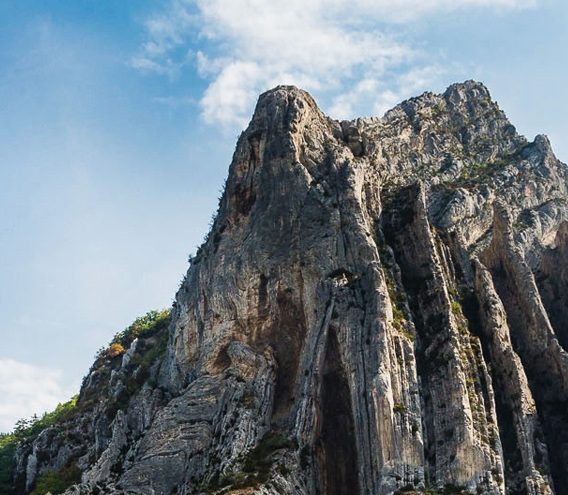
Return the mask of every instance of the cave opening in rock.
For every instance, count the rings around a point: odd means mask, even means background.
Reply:
[[[350,391],[345,371],[341,359],[338,338],[335,330],[330,328],[326,345],[325,360],[321,390],[321,429],[316,448],[318,453],[318,458],[323,468],[322,481],[324,495],[358,495],[360,491],[357,464],[357,451],[355,437],[355,430]]]

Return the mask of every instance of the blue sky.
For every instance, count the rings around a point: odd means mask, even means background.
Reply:
[[[205,235],[239,134],[250,118],[258,93],[278,84],[294,84],[311,92],[325,112],[336,119],[380,114],[400,101],[427,90],[441,93],[449,84],[467,79],[482,80],[520,132],[532,140],[537,133],[548,134],[559,159],[568,162],[568,102],[566,96],[568,32],[568,4],[563,0],[297,0],[109,0],[0,2],[0,431],[9,431],[18,418],[39,414],[76,394],[97,350],[134,319],[152,309],[168,307],[187,268],[187,259]]]

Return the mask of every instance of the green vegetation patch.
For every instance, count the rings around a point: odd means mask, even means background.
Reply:
[[[71,486],[81,482],[81,471],[76,464],[72,464],[61,471],[51,471],[39,476],[36,480],[35,487],[29,495],[44,495],[49,492],[53,495],[58,495],[62,493]]]
[[[167,346],[168,334],[167,330],[171,321],[171,309],[161,310],[162,311],[153,310],[135,320],[131,325],[121,332],[117,333],[107,347],[102,347],[97,353],[89,374],[92,385],[88,388],[83,388],[78,405],[84,410],[92,407],[108,395],[108,384],[112,370],[120,368],[122,361],[122,356],[131,346],[135,339],[139,339],[136,349],[129,364],[129,372],[126,378],[127,392],[128,398],[120,398],[120,410],[125,407],[130,397],[139,391],[150,375],[150,368],[158,358],[163,357]]]
[[[171,320],[171,311],[168,309],[159,311],[155,310],[150,311],[145,315],[136,319],[133,323],[122,332],[118,333],[113,339],[112,343],[118,343],[128,348],[136,338],[145,338],[153,336],[162,331],[165,331],[169,325]]]
[[[108,397],[108,383],[111,371],[120,367],[122,362],[122,356],[132,345],[134,340],[138,339],[136,350],[132,355],[125,374],[124,383],[126,387],[118,397],[109,401],[106,408],[106,412],[109,419],[113,419],[117,411],[126,409],[131,397],[137,394],[151,375],[151,368],[157,360],[163,358],[166,352],[168,337],[168,330],[171,320],[171,309],[157,311],[153,310],[145,315],[136,319],[131,325],[121,332],[117,333],[107,347],[102,347],[97,353],[90,375],[94,385],[82,391],[79,405],[84,409],[92,407],[103,399]]]
[[[296,448],[295,442],[282,435],[269,433],[260,440],[258,445],[247,454],[244,460],[242,471],[232,473],[216,478],[206,486],[200,487],[208,493],[216,492],[224,488],[237,489],[250,488],[254,488],[266,482],[270,479],[270,473],[275,461],[275,455],[279,450]],[[284,464],[280,464],[277,468],[280,473],[284,475],[288,470]]]
[[[54,425],[63,423],[73,418],[77,415],[77,403],[78,395],[75,395],[72,399],[67,402],[62,404],[58,404],[56,408],[52,412],[46,413],[40,418],[35,416],[28,420],[22,418],[16,422],[15,429],[12,435],[17,443],[23,441],[33,441],[44,430]]]
[[[13,490],[13,481],[14,455],[16,450],[17,440],[14,434],[0,434],[0,493],[5,494],[11,494]]]
[[[52,426],[60,426],[84,413],[88,409],[108,397],[108,382],[111,370],[119,365],[122,356],[136,338],[140,339],[139,344],[129,364],[129,372],[125,378],[126,390],[117,400],[109,401],[106,412],[108,417],[113,417],[119,409],[126,409],[129,399],[138,392],[150,376],[150,368],[158,359],[164,356],[167,345],[168,335],[167,330],[171,320],[171,313],[169,309],[160,311],[151,311],[136,320],[122,332],[117,333],[109,345],[99,350],[91,371],[91,375],[95,374],[95,386],[83,390],[80,400],[78,394],[69,401],[58,405],[52,412],[46,413],[40,418],[34,415],[31,419],[21,419],[17,421],[13,432],[8,434],[0,434],[0,494],[10,495],[16,491],[13,485],[14,465],[14,456],[19,442],[32,442],[46,429]],[[31,495],[50,492],[54,495],[61,493],[70,486],[80,481],[80,470],[75,466],[71,466],[59,472],[50,472],[38,477],[37,485]]]
[[[459,317],[463,317],[463,312],[462,307],[460,303],[456,301],[452,301],[451,304],[451,309],[453,314]]]
[[[474,161],[463,169],[460,175],[455,181],[455,185],[461,187],[472,188],[496,176],[501,171],[508,166],[517,162],[522,158],[524,150],[531,144],[525,143],[516,150],[512,152],[503,153],[491,161],[482,163]],[[492,143],[480,142],[473,144],[472,149],[471,158],[475,157],[476,153],[487,149],[487,145]]]
[[[294,443],[289,439],[282,435],[274,434],[268,434],[263,437],[259,443],[248,455],[243,466],[243,470],[248,473],[254,473],[263,478],[267,477],[274,460],[273,457],[274,453],[282,449],[289,449],[294,448]]]
[[[73,418],[77,413],[77,396],[74,396],[70,401],[58,405],[53,412],[46,413],[39,419],[36,415],[30,419],[21,419],[17,421],[13,432],[8,434],[0,434],[0,493],[8,495],[14,492],[13,480],[14,468],[14,457],[18,443],[23,442],[30,442],[36,439],[42,431],[54,425],[61,424]],[[51,489],[52,495],[56,495],[55,491]],[[46,490],[42,495],[51,490]]]

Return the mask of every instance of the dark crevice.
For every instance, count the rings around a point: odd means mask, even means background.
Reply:
[[[424,442],[425,474],[430,483],[436,483],[437,435],[433,420],[437,411],[430,390],[432,381],[438,373],[442,373],[448,362],[442,353],[446,343],[442,336],[448,324],[447,315],[435,309],[441,307],[438,300],[440,296],[435,286],[430,257],[431,253],[424,251],[418,256],[413,256],[418,245],[412,225],[415,219],[415,206],[418,199],[419,188],[415,186],[410,186],[399,191],[397,195],[391,197],[383,212],[381,219],[381,228],[388,247],[383,250],[394,254],[394,261],[400,270],[400,278],[408,299],[410,309],[418,337],[416,352],[417,371],[420,377],[422,404],[422,421],[425,434]],[[409,245],[414,247],[409,251]]]
[[[261,136],[258,132],[248,136],[249,150],[249,160],[237,176],[234,188],[234,203],[236,211],[241,215],[246,216],[249,214],[257,199],[254,177],[254,172],[260,168],[262,159],[260,146]]]
[[[551,364],[551,356],[542,349],[536,349],[527,338],[527,329],[535,323],[525,309],[524,298],[513,282],[513,276],[509,274],[503,265],[499,263],[491,272],[496,290],[503,303],[507,315],[513,347],[522,361],[537,408],[542,423],[548,449],[550,470],[557,495],[568,495],[568,398],[564,397],[561,387],[562,379]],[[538,459],[534,459],[538,469],[546,471],[546,466],[538,465]]]
[[[475,293],[471,293],[462,299],[462,307],[469,324],[469,330],[479,337],[484,361],[492,364],[489,368],[493,385],[493,389],[497,418],[497,423],[504,461],[505,484],[509,495],[526,495],[526,483],[523,476],[524,466],[515,424],[514,414],[510,405],[511,399],[505,392],[507,387],[502,381],[507,378],[501,375],[492,358],[491,346],[488,337],[484,331],[480,316],[480,307],[478,299]],[[496,438],[490,438],[492,448],[496,448]],[[486,395],[484,399],[487,408],[491,399]],[[488,384],[483,382],[482,388],[487,394]]]
[[[526,483],[522,475],[525,470],[521,452],[519,446],[513,411],[507,400],[504,393],[502,393],[503,387],[498,378],[497,383],[495,398],[497,417],[498,421],[499,435],[503,452],[505,481],[509,495],[526,495]]]
[[[253,206],[256,201],[256,195],[252,188],[247,186],[240,183],[237,183],[235,187],[235,205],[236,211],[240,214],[244,216],[248,215]]]
[[[298,372],[299,361],[306,334],[306,321],[303,306],[294,299],[293,295],[285,290],[279,290],[277,298],[278,311],[279,315],[268,330],[267,334],[263,336],[273,348],[277,364],[277,374],[274,398],[274,415],[281,418],[289,413],[294,404],[295,398],[295,385]]]
[[[558,248],[546,250],[542,255],[540,266],[535,273],[535,280],[550,321],[558,338],[559,342],[565,351],[568,351],[568,250],[563,236],[559,235],[557,240],[559,244]]]
[[[317,458],[321,466],[323,495],[356,495],[360,493],[360,488],[358,476],[357,455],[354,420],[351,401],[351,396],[346,374],[342,364],[336,331],[331,327],[328,332],[321,389],[321,430],[316,446]]]

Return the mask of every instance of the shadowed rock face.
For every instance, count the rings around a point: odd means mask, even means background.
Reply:
[[[554,157],[547,139],[539,135],[531,144],[518,135],[483,85],[470,81],[452,86],[442,95],[426,94],[402,103],[382,117],[340,123],[325,117],[308,94],[293,87],[279,87],[261,95],[253,119],[239,139],[217,216],[208,238],[195,257],[176,296],[166,355],[153,366],[150,378],[106,426],[105,436],[91,429],[84,434],[85,453],[76,461],[84,471],[82,484],[69,490],[68,494],[107,493],[168,494],[231,493],[342,495],[424,492],[494,494],[568,494],[568,362],[567,291],[568,169]],[[36,451],[25,445],[19,452],[18,472],[29,481],[39,473]],[[89,413],[95,425],[101,408]]]

